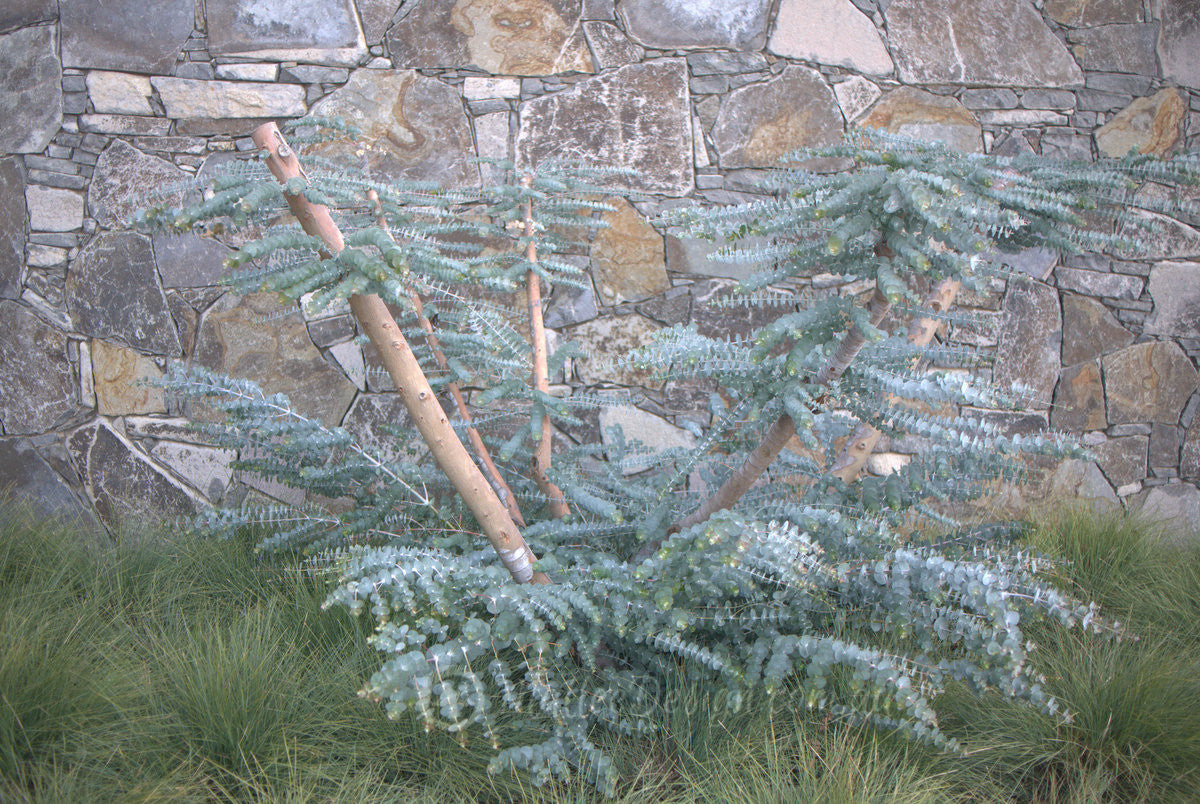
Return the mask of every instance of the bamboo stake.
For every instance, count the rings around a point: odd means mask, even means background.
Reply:
[[[882,434],[870,424],[862,422],[857,425],[850,438],[839,454],[830,473],[847,483],[853,482],[861,472]],[[935,286],[926,301],[926,305],[936,312],[948,310],[962,285],[958,280],[944,279]],[[909,328],[907,339],[914,346],[926,346],[931,342],[942,322],[930,317],[922,317],[913,321]]]
[[[542,312],[540,276],[531,268],[527,272],[526,281],[533,363],[532,379],[534,390],[545,394],[549,393],[548,366],[548,351]],[[543,413],[541,424],[541,435],[533,452],[531,467],[533,478],[548,501],[550,513],[557,518],[563,518],[571,514],[563,491],[550,481],[547,472],[551,464],[552,446],[552,429],[549,414]],[[523,233],[529,240],[526,247],[526,259],[531,265],[538,262],[537,250],[533,238],[535,231],[532,199],[527,199],[524,212]],[[521,180],[521,186],[528,190],[532,185],[532,177],[526,174]]]
[[[457,382],[451,380],[445,385],[454,402],[459,416],[466,426],[467,437],[482,468],[494,489],[506,506],[515,523],[521,528],[526,525],[515,496],[494,462],[475,425],[469,408]],[[435,333],[431,322],[425,314],[423,302],[419,294],[414,290],[409,294],[409,299],[436,364],[444,371],[449,372],[449,365]],[[376,190],[369,190],[366,197],[373,203],[379,225],[391,240],[395,242],[388,228],[382,213],[382,206]]]
[[[375,347],[405,406],[439,466],[474,515],[505,566],[517,582],[550,583],[546,574],[532,570],[536,559],[506,508],[470,456],[446,416],[406,339],[381,298],[373,294],[354,294],[349,300],[351,310]],[[309,202],[303,194],[285,194],[290,208],[306,232],[321,238],[331,255],[344,250],[344,240],[327,207]],[[265,123],[251,134],[255,144],[268,153],[267,166],[282,183],[304,175],[297,158],[274,123]]]

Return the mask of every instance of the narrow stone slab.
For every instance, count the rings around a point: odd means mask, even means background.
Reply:
[[[326,362],[309,340],[303,319],[298,315],[279,315],[291,309],[281,306],[274,293],[261,293],[240,297],[228,294],[214,304],[205,315],[197,340],[194,359],[200,365],[221,373],[253,380],[267,393],[283,392],[300,414],[318,418],[327,426],[337,426],[354,398],[356,390],[340,371]],[[269,326],[262,323],[269,316],[273,316]]]
[[[622,199],[613,199],[608,202],[616,208],[601,217],[606,226],[598,231],[591,247],[591,256],[595,266],[594,278],[603,303],[611,305],[627,301],[639,301],[671,287],[666,273],[662,237],[630,203]]]
[[[1107,407],[1107,417],[1110,424],[1145,422],[1177,424],[1186,401],[1197,388],[1197,372],[1180,347],[1170,340],[1133,345],[1105,356],[1103,362]]]
[[[258,57],[279,60],[343,64],[353,64],[366,54],[366,44],[360,29],[353,0],[324,0],[320,4],[300,0],[206,0],[206,15],[208,26],[208,49],[213,55],[252,54]]]
[[[1161,20],[1162,29],[1158,41],[1158,51],[1164,79],[1192,89],[1200,89],[1200,16],[1197,12],[1194,0],[1157,0],[1155,6]]]
[[[1109,272],[1069,268],[1059,266],[1055,272],[1060,289],[1079,292],[1092,296],[1126,299],[1139,299],[1145,284],[1140,277]]]
[[[657,453],[673,448],[692,450],[696,445],[696,438],[692,433],[671,424],[660,417],[635,407],[623,406],[602,408],[599,413],[599,426],[602,441],[607,447],[615,442],[614,428],[619,428],[626,445],[632,445],[635,441],[640,442],[645,451],[629,457],[621,466],[622,475],[629,475],[644,471],[658,464]]]
[[[39,22],[49,21],[56,18],[58,11],[56,0],[0,0],[0,34]]]
[[[848,0],[783,0],[776,17],[775,27],[770,39],[769,49],[778,55],[825,64],[839,65],[867,74],[884,76],[893,72],[893,62],[873,21]]]
[[[436,180],[454,187],[479,183],[478,167],[470,162],[475,156],[469,124],[459,96],[451,87],[410,70],[401,71],[362,69],[353,73],[346,84],[312,107],[315,115],[341,118],[363,132],[354,141],[342,140],[316,145],[310,150],[323,156],[347,160],[361,165],[364,146],[367,165],[376,177]]]
[[[154,76],[151,81],[163,101],[167,116],[175,119],[190,118],[270,118],[303,116],[306,112],[304,88],[298,85],[233,81],[213,81]]]
[[[65,293],[68,310],[77,329],[92,337],[119,342],[144,353],[175,356],[182,354],[180,342],[163,292],[159,285],[149,238],[130,232],[105,232],[93,239],[82,251],[68,272]]]
[[[104,421],[98,421],[74,431],[67,442],[67,449],[101,520],[110,528],[117,529],[125,526],[142,529],[151,524],[168,522],[177,517],[190,515],[196,511],[195,501],[183,486],[165,474],[132,444]]]
[[[1142,21],[1142,0],[1046,0],[1044,7],[1047,14],[1056,21],[1065,25],[1076,26],[1090,26],[1117,23],[1133,23]]]
[[[1200,338],[1200,263],[1190,262],[1160,262],[1151,269],[1149,285],[1150,294],[1154,301],[1154,311],[1146,326],[1145,334],[1194,339]]]
[[[901,87],[882,96],[858,122],[862,125],[922,140],[941,142],[953,149],[969,153],[981,153],[983,149],[981,125],[973,113],[957,100],[951,97],[935,95],[912,87]]]
[[[579,82],[568,89],[521,104],[517,147],[518,163],[535,165],[547,159],[630,168],[635,174],[623,181],[623,189],[677,196],[688,193],[693,187],[693,156],[687,68],[683,59],[663,59],[625,67]]]
[[[658,49],[725,48],[736,50],[760,50],[765,39],[770,0],[619,0],[617,13],[629,35],[645,46]]]
[[[161,192],[190,178],[189,174],[168,161],[145,153],[115,138],[99,156],[88,192],[88,205],[91,214],[102,227],[113,228],[129,226],[135,212],[151,203],[151,192]]]
[[[156,0],[151,10],[143,0],[59,0],[63,66],[107,69],[151,73],[169,73],[195,24],[193,0]]]
[[[1064,368],[1056,389],[1050,415],[1050,423],[1053,428],[1077,433],[1103,429],[1107,426],[1104,393],[1099,362],[1093,360]]]
[[[1062,294],[1063,332],[1062,360],[1064,365],[1069,366],[1096,358],[1129,345],[1134,341],[1134,335],[1122,326],[1104,305],[1093,299],[1072,294]]]
[[[1062,319],[1057,291],[1043,284],[1031,282],[1011,282],[1005,295],[999,323],[999,339],[993,371],[993,381],[1004,387],[1018,382],[1032,391],[1031,405],[1036,408],[1044,408],[1050,403],[1061,366],[1060,354],[1062,334]]]
[[[1180,475],[1184,478],[1200,482],[1200,416],[1196,416],[1186,431],[1179,454]]]
[[[405,4],[405,14],[387,33],[386,46],[395,66],[404,68],[475,67],[496,75],[542,75],[566,72],[593,72],[592,60],[580,27],[580,2],[570,0],[417,0]]]
[[[101,340],[93,340],[91,344],[91,357],[92,373],[99,414],[110,416],[137,414],[166,413],[166,408],[163,388],[141,383],[159,379],[163,374],[153,360],[129,349]]]
[[[96,113],[130,115],[153,115],[153,109],[150,103],[152,88],[149,78],[142,75],[121,72],[96,70],[88,73],[86,79],[88,95]]]
[[[789,66],[779,76],[764,83],[749,85],[733,91],[723,101],[712,131],[713,143],[718,151],[722,168],[769,167],[778,165],[781,158],[799,148],[830,144],[839,140],[843,131],[842,116],[831,89],[817,71],[805,67]]]
[[[24,259],[25,236],[27,221],[24,172],[19,158],[0,158],[0,298],[17,298],[21,294]]]
[[[44,26],[24,29],[0,36],[0,120],[0,153],[38,153],[44,150],[62,123],[62,100],[61,67],[56,50],[55,27]]]
[[[1159,31],[1159,24],[1118,24],[1100,26],[1075,32],[1070,38],[1076,43],[1074,50],[1084,70],[1154,75],[1158,68],[1155,49]]]
[[[87,411],[77,401],[77,385],[73,369],[67,357],[67,337],[13,301],[0,301],[0,330],[4,335],[0,340],[0,421],[6,434],[34,434],[54,430]]]
[[[1154,154],[1163,157],[1182,141],[1186,125],[1188,103],[1186,94],[1180,90],[1168,88],[1161,90],[1153,96],[1136,99],[1099,129],[1095,135],[1097,146],[1102,155],[1117,158],[1125,156],[1132,150],[1140,154]]]
[[[1082,72],[1066,48],[1027,0],[894,0],[884,11],[890,42],[902,81],[911,83],[998,86],[1070,86],[1083,84]]]

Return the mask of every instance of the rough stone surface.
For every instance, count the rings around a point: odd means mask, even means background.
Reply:
[[[1111,438],[1091,448],[1103,473],[1113,486],[1119,488],[1138,482],[1146,476],[1148,443],[1149,439],[1145,436],[1126,436],[1128,437]]]
[[[208,311],[201,326],[194,359],[201,366],[232,376],[252,379],[268,394],[281,392],[287,395],[295,410],[303,415],[318,418],[327,426],[337,426],[354,397],[356,389],[337,369],[325,362],[308,337],[306,328],[299,316],[276,317],[268,327],[261,324],[264,318],[284,311],[273,293],[260,293],[241,297],[227,294]]]
[[[621,30],[611,23],[596,21],[583,22],[583,29],[597,68],[603,70],[635,63],[641,61],[645,53],[644,48],[629,39]]]
[[[151,456],[213,502],[219,502],[232,481],[233,473],[231,463],[236,456],[232,451],[206,446],[161,441],[150,450]]]
[[[0,162],[0,298],[16,298],[20,295],[24,260],[25,233],[27,216],[26,212],[24,172],[18,158],[2,158]]]
[[[1146,521],[1158,524],[1167,538],[1174,544],[1196,546],[1200,531],[1200,488],[1187,482],[1152,487],[1142,499],[1138,512]]]
[[[194,0],[162,0],[154,3],[152,14],[143,0],[59,0],[62,41],[62,62],[64,66],[121,70],[151,73],[168,73],[193,29],[194,21]]]
[[[54,27],[33,27],[0,36],[0,91],[0,153],[37,153],[44,150],[61,125],[63,106],[60,63],[56,55],[55,31]]]
[[[1197,416],[1187,429],[1180,452],[1180,473],[1182,477],[1195,481],[1200,479],[1200,416]]]
[[[153,111],[150,101],[152,86],[147,76],[121,72],[94,70],[87,73],[86,84],[89,98],[96,113],[139,115],[152,115]]]
[[[1135,243],[1131,248],[1117,247],[1112,253],[1121,259],[1174,260],[1191,257],[1200,257],[1200,231],[1172,217],[1148,212],[1136,212],[1144,224],[1152,227],[1149,232],[1140,226],[1126,225],[1119,233]]]
[[[609,429],[619,427],[626,445],[632,445],[634,441],[640,442],[644,450],[628,456],[621,466],[623,475],[629,475],[649,469],[657,463],[656,453],[672,448],[693,449],[697,441],[693,434],[669,423],[658,416],[635,407],[622,406],[602,408],[598,416],[602,441],[606,446],[615,442]]]
[[[750,85],[731,92],[723,102],[712,132],[712,138],[720,156],[722,168],[765,167],[778,165],[781,158],[798,148],[829,144],[839,140],[842,133],[842,117],[832,91],[818,72],[809,68],[789,65],[781,75],[764,83]]]
[[[353,0],[324,0],[318,4],[300,0],[206,0],[206,14],[208,26],[208,49],[211,54],[252,53],[260,57],[322,62],[355,63],[365,52],[365,43],[362,39]]]
[[[98,421],[72,432],[67,442],[68,451],[100,518],[106,526],[116,529],[125,526],[142,529],[151,523],[168,521],[174,517],[191,515],[195,509],[194,501],[181,485],[163,473],[125,438],[103,421]]]
[[[1060,267],[1056,272],[1059,288],[1095,296],[1124,299],[1136,299],[1140,297],[1144,286],[1141,277],[1106,272]]]
[[[162,100],[168,117],[179,119],[184,118],[281,118],[302,116],[307,112],[304,88],[298,85],[236,81],[216,81],[154,76],[150,81]]]
[[[69,232],[82,228],[84,213],[84,202],[82,196],[73,191],[36,185],[32,185],[25,188],[25,198],[29,216],[30,230],[37,232]]]
[[[313,151],[325,156],[362,161],[355,153],[365,145],[367,166],[378,177],[438,180],[457,187],[479,182],[478,168],[470,162],[475,156],[469,125],[460,99],[453,89],[440,82],[409,70],[401,71],[363,69],[354,72],[346,84],[313,107],[313,114],[340,118],[359,128],[362,134],[355,142],[339,141],[314,147]]]
[[[381,42],[395,14],[403,0],[355,0],[361,20],[364,35],[367,45],[373,45]]]
[[[0,331],[5,334],[0,340],[0,421],[6,434],[35,434],[56,429],[85,411],[78,403],[74,373],[67,357],[67,338],[12,301],[0,301]]]
[[[166,413],[164,390],[160,387],[139,384],[160,378],[163,374],[153,360],[129,349],[100,340],[93,340],[91,346],[92,375],[99,413],[108,416],[117,416],[129,414]]]
[[[518,162],[534,165],[547,158],[628,168],[634,171],[625,189],[682,196],[693,188],[693,169],[690,110],[686,63],[680,59],[664,59],[620,68],[598,77],[586,79],[560,92],[522,104],[517,145]]]
[[[1110,511],[1119,507],[1120,503],[1114,491],[1094,461],[1068,460],[1062,462],[1049,476],[1045,485],[1048,499],[1054,500],[1071,499],[1077,500],[1099,512]]]
[[[1084,69],[1102,71],[1145,74],[1152,75],[1157,72],[1157,61],[1155,49],[1159,28],[1158,24],[1120,24],[1095,27],[1076,32],[1071,38],[1077,43],[1074,49]]]
[[[217,285],[226,270],[223,261],[231,254],[231,250],[217,241],[190,233],[177,235],[161,234],[153,236],[153,247],[156,263],[164,287],[201,287]]]
[[[164,294],[158,284],[150,238],[130,232],[102,233],[85,247],[68,272],[65,292],[67,305],[76,328],[89,336],[106,340],[115,340],[141,352],[174,356],[181,354],[181,347]]]
[[[693,320],[700,335],[722,339],[738,336],[746,336],[755,329],[794,309],[794,300],[789,296],[780,293],[780,305],[765,303],[754,305],[743,304],[735,291],[736,285],[722,280],[708,280],[697,284],[694,290]]]
[[[94,521],[89,507],[83,505],[67,483],[33,447],[26,439],[0,439],[0,492],[7,491],[13,499],[27,505],[38,515],[67,522],[82,521],[92,525]]]
[[[406,427],[410,424],[408,413],[398,395],[393,393],[379,394],[359,394],[345,416],[341,426],[354,437],[359,445],[373,454],[391,460],[418,455],[425,451],[423,442],[415,437],[410,443],[385,432],[384,426]]]
[[[566,72],[592,72],[593,63],[580,27],[580,3],[569,0],[418,0],[404,5],[406,14],[387,32],[387,48],[395,66],[408,68],[475,67],[496,75],[541,75]]]
[[[1118,23],[1129,23],[1140,22],[1142,18],[1142,0],[1046,0],[1044,8],[1047,14],[1056,21],[1065,25],[1076,26],[1091,26]]]
[[[590,281],[582,288],[560,285],[555,288],[544,315],[544,322],[547,327],[554,329],[579,323],[595,318],[598,312],[596,296]]]
[[[713,47],[737,50],[759,50],[765,38],[770,0],[619,0],[617,12],[632,37],[647,47],[662,49]]]
[[[998,86],[1069,86],[1083,83],[1082,72],[1062,42],[1053,33],[1028,0],[894,0],[884,11],[893,52],[903,82],[930,84],[956,84]]]
[[[846,121],[850,122],[855,120],[874,103],[882,95],[882,90],[875,84],[860,76],[853,76],[834,85],[833,90],[839,106]]]
[[[1060,370],[1060,353],[1062,333],[1062,321],[1058,295],[1052,288],[1032,281],[1010,283],[1002,307],[999,328],[999,340],[993,372],[994,381],[1004,387],[1020,382],[1032,391],[1032,406],[1042,408],[1049,404]]]
[[[1187,111],[1187,96],[1180,89],[1162,89],[1153,96],[1136,99],[1098,130],[1095,135],[1097,146],[1102,155],[1110,157],[1123,157],[1133,149],[1138,153],[1162,156],[1173,150],[1183,137]]]
[[[778,55],[824,64],[840,65],[870,75],[888,75],[894,70],[892,60],[874,23],[849,0],[782,0],[768,48]]]
[[[1072,294],[1064,294],[1062,298],[1063,332],[1062,363],[1068,366],[1094,359],[1108,353],[1127,346],[1133,342],[1135,336],[1119,324],[1107,307],[1093,299]]]
[[[1075,432],[1103,429],[1107,426],[1104,393],[1099,363],[1094,360],[1064,368],[1055,393],[1050,415],[1050,423],[1053,428]]]
[[[1150,467],[1164,467],[1173,468],[1180,465],[1180,450],[1184,434],[1184,429],[1176,425],[1154,424],[1149,438],[1148,457],[1148,463]]]
[[[609,202],[616,208],[604,214],[601,220],[607,225],[598,231],[591,249],[596,287],[604,304],[611,305],[626,301],[637,301],[666,290],[670,285],[666,272],[662,237],[631,204],[622,199],[614,199]]]
[[[671,271],[702,276],[723,277],[744,280],[748,278],[760,268],[755,264],[718,258],[717,252],[729,243],[715,243],[696,238],[684,237],[669,234],[666,238],[666,254],[667,266]],[[766,239],[757,237],[748,237],[739,241],[739,247],[751,249],[766,245]]]
[[[1200,91],[1200,16],[1197,12],[1194,0],[1156,0],[1155,4],[1162,26],[1158,44],[1158,50],[1163,76],[1166,80]]]
[[[88,206],[91,214],[101,226],[112,228],[129,226],[135,212],[149,203],[149,193],[154,190],[162,190],[189,178],[189,174],[168,161],[145,153],[119,140],[114,141],[100,154],[88,192]]]
[[[978,118],[954,98],[936,95],[910,87],[901,87],[884,95],[858,123],[863,125],[914,138],[941,142],[954,149],[965,152],[983,152],[982,131]]]
[[[586,384],[609,382],[621,385],[653,385],[652,372],[619,365],[619,361],[628,356],[634,349],[649,343],[651,335],[660,328],[639,315],[622,316],[597,319],[582,324],[564,332],[564,337],[578,344],[586,357],[573,359],[577,377]]]
[[[1150,271],[1149,290],[1154,303],[1154,311],[1146,326],[1146,334],[1180,338],[1200,339],[1200,262],[1159,262]]]
[[[0,0],[0,32],[6,32],[35,23],[52,20],[56,17],[58,12],[56,0]]]
[[[1154,342],[1133,345],[1103,357],[1103,363],[1107,403],[1107,415],[1110,425],[1139,422],[1178,423],[1185,402],[1197,388],[1197,372],[1180,347],[1172,342]]]

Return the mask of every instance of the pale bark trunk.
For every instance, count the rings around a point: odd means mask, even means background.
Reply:
[[[409,414],[440,468],[474,515],[512,577],[519,582],[550,583],[544,574],[533,570],[534,556],[506,508],[473,461],[452,427],[407,342],[381,298],[373,294],[356,294],[349,299],[351,309],[376,349]],[[301,195],[285,194],[291,209],[305,231],[321,238],[331,254],[344,249],[344,241],[327,208],[310,202]],[[303,175],[296,157],[273,122],[255,129],[252,137],[256,145],[268,152],[267,166],[281,182]]]

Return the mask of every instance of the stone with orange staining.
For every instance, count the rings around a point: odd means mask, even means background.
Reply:
[[[910,87],[901,87],[884,95],[858,123],[862,125],[917,139],[939,141],[957,151],[982,153],[982,136],[980,122],[962,103],[951,97],[937,95]]]
[[[1151,96],[1136,99],[1128,106],[1117,114],[1096,132],[1096,143],[1101,154],[1108,157],[1123,157],[1133,149],[1140,154],[1166,155],[1181,141],[1186,125],[1188,106],[1186,94],[1179,89],[1167,88]]]
[[[624,301],[638,301],[666,290],[670,285],[666,272],[662,237],[632,205],[620,198],[611,202],[615,209],[604,214],[602,219],[606,226],[598,231],[592,246],[591,254],[595,264],[595,282],[604,304],[617,304]]]

